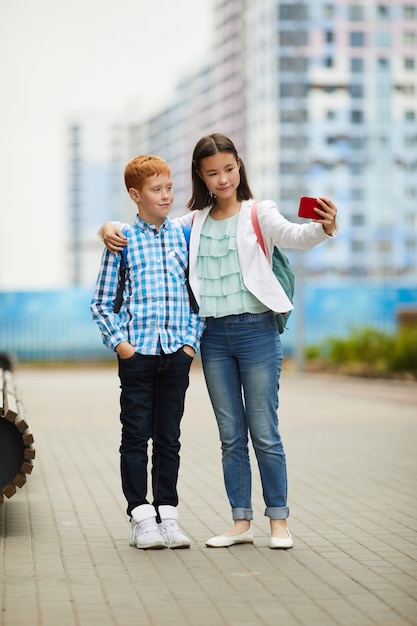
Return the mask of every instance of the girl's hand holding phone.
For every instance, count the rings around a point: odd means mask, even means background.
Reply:
[[[300,206],[298,210],[298,216],[307,218],[315,221],[322,225],[325,233],[331,237],[336,233],[337,229],[336,217],[337,211],[336,205],[332,201],[327,198],[320,197],[318,198],[311,198],[307,196],[302,196],[300,202]]]
[[[322,224],[324,230],[327,235],[332,236],[337,229],[336,217],[337,209],[333,202],[324,197],[314,198],[313,197],[301,196],[298,214],[301,217],[314,220]]]
[[[312,197],[302,196],[300,200],[300,203],[298,212],[298,216],[303,218],[312,219],[318,219],[319,217],[318,213],[315,212],[315,208],[320,208],[317,202],[317,199]]]

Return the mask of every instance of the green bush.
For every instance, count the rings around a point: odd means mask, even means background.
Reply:
[[[392,371],[407,371],[417,375],[417,328],[404,329],[396,336],[396,340],[394,344],[392,358]]]
[[[349,336],[345,338],[330,338],[324,344],[309,346],[306,351],[306,359],[318,359],[337,366],[367,365],[376,372],[385,373],[406,372],[417,376],[417,327],[405,327],[400,329],[394,334],[388,334],[372,328],[353,328]]]

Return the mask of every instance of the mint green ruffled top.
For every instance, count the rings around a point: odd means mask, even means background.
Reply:
[[[244,285],[240,269],[237,249],[236,232],[239,212],[235,215],[225,220],[213,220],[209,215],[205,221],[201,232],[198,256],[198,274],[201,281],[200,298],[200,317],[220,317],[247,312],[258,313],[268,310],[259,300],[248,291]]]

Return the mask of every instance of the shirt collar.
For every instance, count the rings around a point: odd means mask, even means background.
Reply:
[[[150,231],[154,233],[156,232],[156,226],[148,223],[143,220],[138,216],[140,215],[136,215],[135,220],[135,224],[138,228],[144,232],[148,232]],[[169,217],[166,217],[164,221],[161,225],[159,231],[159,232],[163,231],[167,229],[170,223]]]

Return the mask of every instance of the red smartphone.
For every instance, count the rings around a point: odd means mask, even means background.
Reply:
[[[319,219],[322,217],[314,211],[314,207],[320,208],[317,202],[317,199],[312,197],[302,196],[300,200],[298,215],[300,217],[311,219]]]

